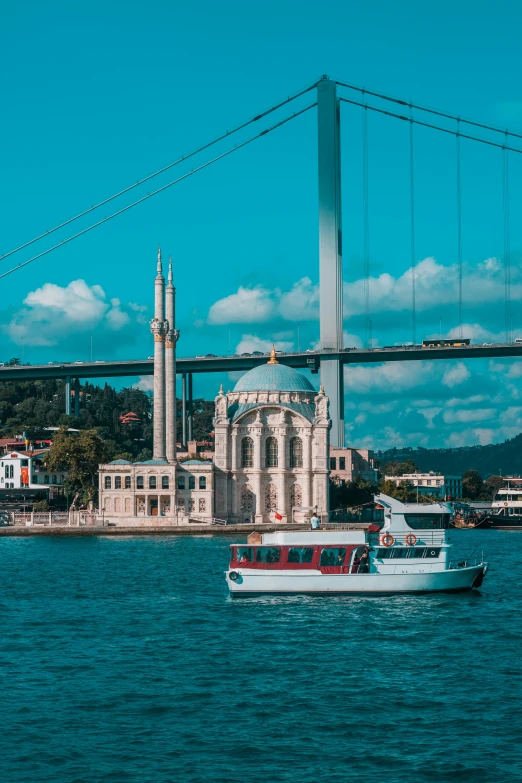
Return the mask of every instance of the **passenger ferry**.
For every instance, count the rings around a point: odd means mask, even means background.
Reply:
[[[509,477],[504,477],[506,485],[498,490],[492,503],[491,513],[484,519],[483,526],[505,529],[509,529],[522,528],[522,477],[511,476]]]
[[[225,573],[231,596],[250,596],[262,594],[347,594],[382,595],[405,593],[458,592],[480,587],[488,567],[483,558],[451,560],[447,532],[450,516],[447,508],[439,504],[405,504],[386,495],[379,495],[374,499],[384,510],[384,523],[368,525],[367,530],[310,530],[251,534],[246,545],[235,544],[230,547],[230,567]]]

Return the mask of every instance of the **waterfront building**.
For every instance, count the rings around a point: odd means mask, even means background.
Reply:
[[[455,475],[446,475],[430,473],[408,473],[398,476],[386,475],[384,480],[391,481],[397,485],[405,484],[418,491],[419,495],[430,495],[448,500],[458,499],[462,499],[462,477]]]
[[[293,521],[309,516],[315,508],[322,516],[328,513],[329,447],[330,422],[327,397],[322,388],[317,393],[305,375],[278,363],[274,349],[268,362],[245,373],[232,391],[225,394],[222,385],[215,399],[215,446],[214,459],[179,461],[176,443],[176,420],[175,355],[178,333],[175,329],[175,293],[170,262],[167,287],[163,280],[161,254],[159,250],[155,288],[155,309],[150,328],[154,338],[154,408],[153,459],[139,463],[117,460],[99,467],[99,504],[102,515],[117,524],[146,523],[159,516],[173,522],[224,520],[246,522]]]
[[[35,452],[24,452],[12,451],[0,457],[0,491],[12,489],[34,489],[47,490],[51,488],[58,488],[62,486],[67,475],[66,471],[59,471],[53,472],[48,470],[45,465],[45,457],[48,453],[48,449]]]
[[[378,477],[377,470],[374,466],[374,455],[373,451],[365,449],[349,448],[335,448],[330,446],[329,464],[330,474],[332,478],[336,478],[343,482],[349,482],[358,478],[364,479],[373,485],[377,484]]]

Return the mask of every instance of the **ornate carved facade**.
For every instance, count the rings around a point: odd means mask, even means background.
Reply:
[[[316,506],[320,514],[328,512],[329,434],[328,399],[322,390],[317,394],[307,379],[296,371],[277,363],[273,354],[270,362],[245,374],[232,392],[225,395],[222,387],[215,401],[215,514],[236,521],[274,522],[276,512],[285,521],[299,520],[309,516]]]

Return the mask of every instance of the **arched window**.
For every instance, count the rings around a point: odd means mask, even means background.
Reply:
[[[241,511],[251,512],[255,510],[255,497],[253,493],[252,486],[247,483],[242,486],[241,491],[240,499]]]
[[[114,511],[117,512],[121,512],[121,499],[120,497],[116,497],[114,501]]]
[[[274,483],[269,483],[265,489],[265,512],[277,511],[277,489]]]
[[[189,476],[189,482],[188,486],[189,490],[194,489],[195,489],[195,477],[193,476]]]
[[[302,487],[298,484],[292,484],[290,491],[290,504],[291,508],[298,507],[302,506]]]
[[[108,512],[112,511],[111,510],[111,499],[109,498],[105,498],[104,503],[104,510]]]
[[[144,489],[144,477],[142,476],[137,476],[136,483],[136,488],[139,489]]]
[[[105,476],[104,487],[106,489],[111,489],[111,476]]]
[[[130,513],[131,509],[131,499],[129,498],[125,498],[125,512]]]
[[[169,476],[162,476],[161,481],[162,490],[163,489],[169,489]]]
[[[290,468],[299,468],[303,467],[303,444],[301,438],[297,437],[293,437],[290,441]]]
[[[199,489],[206,489],[206,477],[204,476],[200,476],[199,479]]]
[[[125,489],[130,489],[131,487],[131,478],[130,476],[126,476],[125,479]]]
[[[178,489],[184,490],[185,488],[185,477],[182,475],[178,477],[177,484]]]
[[[278,443],[276,438],[271,436],[267,438],[265,446],[266,467],[278,467]]]
[[[149,489],[156,489],[157,487],[157,480],[156,476],[152,475],[150,476],[149,477]]]
[[[243,437],[241,444],[241,467],[253,467],[254,463],[254,443],[251,437]]]
[[[116,476],[115,479],[115,489],[121,489],[121,476]]]

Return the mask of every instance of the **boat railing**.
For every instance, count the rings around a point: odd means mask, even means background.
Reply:
[[[449,561],[448,566],[448,570],[453,570],[470,567],[476,566],[482,564],[484,561],[482,552],[481,556],[477,556],[469,558],[456,559]]]
[[[396,532],[392,530],[388,533],[393,537],[395,545],[412,546],[440,546],[446,542],[446,530],[418,530],[398,531]],[[382,532],[379,535],[379,544],[383,543],[382,539],[387,534]]]

